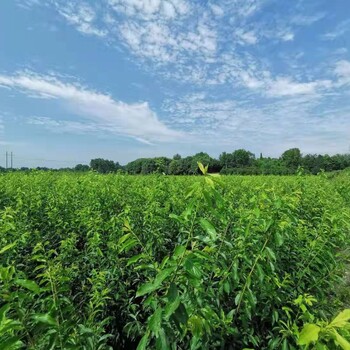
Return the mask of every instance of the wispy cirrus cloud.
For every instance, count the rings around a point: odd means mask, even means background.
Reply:
[[[135,16],[140,18],[144,20],[149,20],[157,18],[162,17],[166,19],[173,19],[177,16],[181,16],[185,15],[189,12],[191,7],[189,3],[185,0],[156,0],[146,1],[124,0],[107,0],[107,4],[111,6],[111,8],[118,12],[124,13],[126,15],[131,17]]]
[[[125,128],[127,134],[150,141],[178,137],[176,130],[182,130],[198,140],[197,129],[224,142],[232,142],[232,132],[238,141],[245,142],[247,137],[262,143],[273,145],[271,139],[276,138],[287,147],[305,139],[310,150],[316,135],[325,142],[332,139],[332,132],[340,139],[348,129],[348,110],[343,106],[344,115],[324,106],[336,104],[347,105],[341,97],[348,93],[348,85],[350,80],[348,51],[343,47],[330,51],[327,41],[344,35],[350,28],[349,19],[332,25],[327,12],[318,1],[289,3],[272,0],[220,0],[216,1],[166,0],[103,0],[96,2],[89,0],[45,0],[47,4],[66,22],[84,35],[96,37],[121,51],[131,61],[166,84],[177,85],[172,97],[166,96],[158,114],[164,116],[168,123],[162,122],[147,104],[128,105],[123,109],[121,103],[104,94],[98,94],[109,98],[107,102],[101,102],[103,97],[97,98],[100,111],[107,107],[108,123],[99,112],[82,103],[72,102],[70,98],[50,94],[48,90],[24,89],[42,97],[58,98],[80,115],[86,114],[93,122],[88,124],[86,131],[110,125],[111,115],[122,115],[128,107],[136,116],[137,124],[150,125],[150,131],[126,121],[121,117],[117,117],[112,130]],[[84,129],[82,125],[60,122],[59,127],[71,130]],[[36,119],[35,121],[53,129],[55,121]],[[311,29],[322,25],[321,29],[314,33]],[[72,84],[80,91],[86,88]],[[338,128],[339,123],[343,123],[346,127]],[[94,124],[98,119],[100,127]]]
[[[349,19],[342,21],[336,25],[336,27],[330,31],[322,35],[322,38],[325,40],[333,40],[344,35],[350,31],[350,19]]]
[[[137,64],[167,79],[210,85],[227,83],[223,73],[217,74],[212,72],[227,71],[229,65],[231,70],[233,65],[224,58],[234,55],[234,65],[240,69],[231,75],[242,79],[235,79],[235,83],[245,83],[249,80],[248,87],[257,84],[247,77],[252,75],[246,63],[247,57],[252,57],[257,70],[264,71],[266,63],[254,55],[252,50],[259,45],[271,44],[276,45],[280,42],[288,43],[295,40],[298,28],[308,26],[325,18],[325,13],[321,11],[305,12],[303,6],[296,6],[293,11],[289,11],[282,17],[278,11],[285,8],[277,2],[264,0],[222,0],[203,3],[185,0],[104,0],[97,2],[86,0],[46,0],[45,3],[52,7],[71,25],[84,34],[96,36],[112,45],[124,48],[134,56]],[[263,12],[264,7],[269,11]]]
[[[96,19],[96,14],[93,8],[85,3],[67,2],[64,7],[62,6],[57,6],[57,9],[60,15],[70,24],[74,26],[80,32],[87,35],[94,35],[98,37],[105,37],[107,34],[107,30],[99,29],[95,23]]]
[[[163,107],[170,115],[173,124],[191,130],[192,137],[204,145],[214,137],[219,149],[244,147],[258,154],[263,151],[277,156],[279,150],[298,146],[306,153],[346,152],[348,145],[343,143],[343,148],[339,149],[339,140],[347,139],[350,132],[350,108],[331,108],[330,105],[341,104],[345,97],[337,95],[332,96],[327,107],[322,107],[323,101],[322,95],[316,94],[303,94],[285,97],[271,101],[263,100],[256,102],[256,96],[249,96],[245,100],[213,99],[211,96],[199,93],[186,96],[179,101],[167,100]]]
[[[155,140],[162,142],[178,138],[183,134],[179,132],[171,129],[159,120],[155,112],[152,111],[147,102],[129,104],[115,100],[109,95],[91,90],[81,85],[63,81],[54,76],[45,76],[27,72],[23,72],[13,75],[0,75],[0,86],[18,90],[31,97],[46,99],[53,99],[58,100],[67,111],[84,118],[99,126],[96,130],[104,130],[108,129],[112,133],[125,135],[146,142],[151,142]],[[71,123],[70,126],[75,125],[77,129],[82,124],[76,123]],[[58,125],[68,125],[62,122],[57,121]],[[92,123],[89,127],[93,127]]]
[[[339,79],[338,83],[339,85],[343,85],[350,84],[350,61],[345,60],[341,60],[336,63],[335,72]]]

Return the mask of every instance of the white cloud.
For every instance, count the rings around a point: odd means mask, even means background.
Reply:
[[[71,112],[87,119],[117,134],[124,134],[139,140],[152,141],[168,141],[181,136],[181,133],[170,129],[158,119],[157,115],[152,111],[146,102],[141,103],[129,104],[114,100],[110,95],[104,94],[90,90],[80,85],[64,82],[53,76],[43,76],[30,73],[22,73],[12,76],[0,75],[0,86],[17,89],[25,93],[31,97],[59,100],[66,109]]]
[[[252,89],[257,89],[261,88],[265,85],[264,81],[259,80],[245,71],[241,71],[240,74],[240,78],[241,78],[243,83],[247,88]]]
[[[285,33],[281,34],[281,36],[280,36],[282,40],[287,42],[288,41],[293,41],[294,39],[294,33],[290,32]]]
[[[166,19],[173,19],[177,16],[181,16],[187,14],[190,10],[190,6],[188,2],[184,0],[107,0],[108,3],[115,11],[123,13],[131,17],[135,16],[141,18],[145,20],[149,20],[158,16],[162,16]]]
[[[315,81],[311,82],[303,83],[292,81],[292,79],[288,77],[279,77],[271,82],[269,88],[268,86],[267,94],[273,96],[284,96],[303,95],[312,94],[316,93],[319,88],[330,87],[332,82],[328,81]]]
[[[16,3],[17,5],[26,9],[29,9],[34,6],[39,5],[39,0],[16,0]]]
[[[340,107],[336,111],[328,108],[320,108],[323,96],[318,94],[297,94],[293,96],[285,96],[281,99],[256,101],[256,95],[239,100],[215,99],[201,93],[186,96],[179,100],[167,100],[163,107],[172,118],[172,123],[190,130],[192,137],[192,141],[203,146],[208,145],[208,139],[214,139],[218,151],[240,148],[246,148],[258,154],[262,152],[272,155],[276,155],[283,150],[293,147],[300,147],[304,153],[327,153],[346,152],[348,145],[348,136],[350,132],[350,108],[345,109]],[[333,104],[340,104],[339,96],[334,96]],[[312,89],[304,87],[304,91],[311,91]]]
[[[217,45],[216,38],[216,33],[204,23],[199,23],[195,29],[191,32],[174,34],[168,26],[163,23],[152,21],[140,24],[136,22],[126,22],[119,27],[121,36],[128,47],[134,54],[142,58],[148,58],[160,64],[177,61],[182,58],[183,59],[188,55],[194,55],[204,60],[209,58],[215,54]]]
[[[328,32],[321,37],[325,40],[333,40],[345,34],[349,31],[350,31],[350,19],[338,23],[334,30]]]
[[[209,6],[215,16],[219,16],[219,17],[224,15],[224,10],[219,6],[215,4],[210,4]]]
[[[107,34],[107,30],[99,29],[94,23],[96,19],[96,15],[95,11],[92,7],[87,4],[82,2],[78,3],[68,2],[63,6],[56,4],[56,7],[59,14],[65,18],[68,23],[76,27],[77,30],[82,33],[88,35],[94,35],[98,37],[105,37]]]
[[[299,25],[303,26],[307,26],[311,25],[316,22],[326,17],[326,13],[324,12],[320,12],[315,14],[309,15],[299,14],[293,17],[292,20],[293,23]]]
[[[337,82],[341,85],[348,84],[350,83],[350,61],[345,60],[341,60],[336,63],[336,66],[334,71],[337,76],[339,80],[339,82]]]
[[[249,31],[245,32],[241,29],[237,30],[236,29],[235,35],[241,40],[239,40],[242,44],[242,42],[246,44],[256,44],[258,41],[258,39],[256,35],[253,31]]]
[[[248,17],[256,13],[261,7],[263,3],[263,1],[257,0],[246,0],[242,1],[238,0],[233,0],[233,2],[236,6],[238,10],[239,15],[244,17]]]

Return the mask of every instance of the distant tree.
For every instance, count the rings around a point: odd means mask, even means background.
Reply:
[[[172,160],[166,157],[156,157],[158,158],[154,158],[154,159],[156,166],[156,173],[162,174],[165,173],[165,175],[168,171],[168,167],[171,161]]]
[[[219,157],[219,161],[223,169],[224,168],[233,168],[234,166],[234,162],[233,158],[232,153],[222,152]]]
[[[96,158],[98,159],[92,159],[90,162],[90,168],[100,173],[109,173],[116,172],[120,167],[119,163],[115,163],[115,162],[111,160],[107,160],[100,158]]]
[[[178,154],[176,154],[173,156],[173,160],[180,160],[182,158],[180,154],[176,153]]]
[[[281,159],[285,166],[290,169],[294,171],[295,170],[299,167],[298,166],[302,165],[302,156],[300,150],[297,148],[294,148],[287,150],[281,155]]]
[[[198,167],[198,162],[202,163],[204,166],[208,165],[210,166],[211,161],[212,163],[212,159],[207,153],[201,152],[196,154],[192,157],[190,168],[189,171],[190,174],[200,174],[200,171]]]
[[[90,169],[89,165],[79,164],[77,164],[74,169],[74,171],[82,172],[89,171]]]
[[[255,160],[255,155],[252,153],[246,150],[242,149],[238,149],[233,152],[233,158],[234,166],[237,167],[248,167],[253,165]]]
[[[274,175],[286,175],[292,173],[285,165],[280,159],[272,158],[267,157],[269,158],[265,158],[256,160],[256,165],[259,174],[263,174],[265,175],[269,174]]]
[[[144,159],[142,163],[141,172],[141,174],[145,174],[143,175],[155,173],[157,169],[157,165],[154,159],[148,158],[150,159]]]
[[[209,164],[208,172],[211,173],[219,173],[221,171],[222,167],[222,166],[219,160],[212,158]]]
[[[128,163],[125,167],[125,170],[130,174],[141,174],[142,167],[143,161],[146,159],[144,158],[140,158],[138,159],[137,159]]]
[[[36,170],[47,171],[52,170],[47,167],[36,167]]]
[[[305,169],[307,173],[316,174],[320,172],[325,166],[324,158],[322,155],[312,154],[306,154],[302,159],[302,165],[304,169]]]
[[[168,174],[173,175],[182,175],[184,174],[184,170],[182,167],[183,162],[180,161],[182,160],[174,159],[169,163],[168,170]]]
[[[169,158],[165,157],[157,157],[155,158],[140,158],[133,161],[129,163],[125,166],[125,170],[130,174],[144,174],[142,175],[158,173],[160,174],[168,172],[168,168],[169,164],[171,161]]]
[[[255,158],[254,154],[246,150],[242,149],[238,149],[231,153],[228,153],[224,152],[219,156],[219,160],[223,168],[233,168],[238,167],[236,168],[249,167],[253,165],[254,165]]]

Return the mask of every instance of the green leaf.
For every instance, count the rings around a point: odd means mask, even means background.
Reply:
[[[41,293],[40,292],[40,288],[37,284],[36,282],[30,280],[22,279],[17,279],[16,281],[15,279],[15,284],[16,284],[29,290],[37,294]]]
[[[125,252],[127,252],[134,247],[140,243],[135,239],[134,240],[133,238],[128,240],[119,246],[119,251],[120,253]]]
[[[201,162],[197,162],[199,168],[203,175],[204,173],[204,176],[207,172],[207,168],[205,168]]]
[[[334,336],[336,340],[336,341],[340,346],[343,350],[350,350],[350,343],[336,331],[335,330],[331,332]]]
[[[202,318],[196,315],[192,315],[188,320],[188,326],[195,337],[200,337],[202,332],[203,326],[203,322]]]
[[[159,272],[156,277],[154,281],[156,288],[158,288],[161,284],[167,277],[173,273],[176,267],[171,267],[166,269],[165,269]]]
[[[160,265],[159,266],[160,269],[163,269],[166,265],[169,259],[169,256],[165,256],[162,261]]]
[[[168,300],[171,302],[173,301],[177,298],[178,294],[178,290],[175,284],[172,282],[170,285],[167,295]]]
[[[156,350],[168,350],[170,349],[164,329],[160,329],[159,334],[159,336],[156,341]]]
[[[142,338],[138,345],[136,350],[145,350],[148,344],[149,340],[149,333],[146,333]]]
[[[176,246],[173,256],[176,257],[183,255],[186,250],[186,247],[181,245],[177,246]]]
[[[52,326],[57,326],[57,322],[51,315],[47,314],[35,314],[34,316],[33,314],[33,319],[35,322],[44,324]]]
[[[202,272],[200,268],[201,264],[201,262],[197,259],[193,258],[193,254],[192,256],[187,256],[189,257],[185,260],[184,265],[186,272],[192,277],[197,280],[201,278],[202,276]]]
[[[163,311],[161,307],[158,307],[152,316],[150,317],[148,327],[149,325],[149,329],[157,336],[161,328],[162,315],[162,311]]]
[[[80,324],[78,325],[79,329],[79,334],[89,336],[94,335],[94,331],[92,329],[88,328],[82,324]]]
[[[270,258],[274,261],[276,261],[276,256],[272,249],[268,247],[266,247],[266,249]]]
[[[235,305],[238,305],[240,301],[241,297],[241,292],[240,292],[236,295],[235,300]]]
[[[122,244],[123,243],[128,239],[129,239],[129,238],[132,234],[130,233],[128,233],[124,235],[118,240],[118,245]]]
[[[283,239],[282,235],[278,232],[275,232],[274,236],[275,240],[276,246],[279,247],[283,245]]]
[[[152,292],[157,289],[157,286],[153,285],[155,284],[151,282],[143,284],[139,287],[136,293],[136,297],[139,297]]]
[[[223,285],[224,292],[225,291],[228,295],[230,292],[230,285],[229,281],[226,280]]]
[[[185,307],[181,302],[179,306],[176,310],[174,314],[175,319],[180,323],[182,324],[186,324],[188,319],[188,315],[187,311]]]
[[[139,297],[152,292],[158,289],[166,278],[173,273],[176,267],[172,267],[163,270],[158,273],[154,281],[154,282],[145,283],[138,288],[136,295],[136,297]]]
[[[136,255],[127,260],[127,266],[131,266],[130,265],[135,263],[144,258],[147,257],[145,254],[141,253],[141,254]]]
[[[177,295],[174,300],[171,301],[166,305],[164,313],[164,318],[167,320],[169,320],[170,316],[176,311],[180,304],[181,300],[179,295]]]
[[[14,247],[15,245],[16,247],[17,242],[16,242],[9,244],[4,247],[1,249],[0,250],[0,254],[2,254],[8,250]]]
[[[337,315],[334,319],[328,326],[340,328],[343,327],[349,322],[350,318],[350,309],[345,309]]]
[[[282,350],[289,350],[289,347],[287,339],[285,338],[282,343]]]
[[[10,304],[7,304],[3,305],[0,309],[0,324],[2,323],[6,316],[7,311],[10,309]]]
[[[258,276],[260,283],[263,283],[265,276],[265,274],[262,267],[258,262],[256,265],[256,268]]]
[[[213,225],[207,220],[203,218],[200,219],[200,224],[201,226],[205,231],[211,238],[212,240],[216,240],[217,238],[217,233]]]
[[[308,345],[313,342],[315,342],[318,340],[320,329],[320,327],[314,324],[305,324],[299,336],[298,343],[300,345]]]
[[[173,213],[170,213],[169,216],[169,218],[174,219],[178,221],[180,221],[179,218],[179,216]]]
[[[23,345],[23,344],[17,336],[13,336],[6,340],[1,340],[0,349],[3,350],[13,350],[21,348]]]

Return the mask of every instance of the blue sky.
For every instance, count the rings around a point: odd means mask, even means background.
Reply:
[[[213,1],[205,0],[1,0],[0,5],[0,154],[0,166],[4,161],[5,150],[14,151],[15,166],[72,166],[79,162],[88,163],[91,158],[102,157],[125,163],[138,157],[171,156],[176,153],[187,155],[203,150],[216,157],[223,151],[245,148],[257,154],[277,156],[287,148],[299,147],[303,153],[349,153],[350,141],[350,2],[346,0],[223,0]]]

